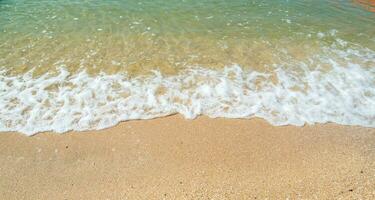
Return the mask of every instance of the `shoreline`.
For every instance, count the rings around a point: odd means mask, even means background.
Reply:
[[[71,132],[64,134],[41,133],[30,137],[17,133],[0,133],[0,196],[4,199],[47,199],[52,196],[56,199],[203,199],[209,198],[224,199],[262,199],[269,198],[316,199],[359,198],[370,199],[375,197],[375,129],[327,124],[299,127],[291,126],[275,127],[260,119],[243,120],[239,119],[210,119],[204,116],[194,120],[186,120],[177,115],[151,120],[144,120],[123,122],[116,126],[105,130],[81,132]]]

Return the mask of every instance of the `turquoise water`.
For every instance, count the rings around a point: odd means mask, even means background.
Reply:
[[[178,113],[190,119],[202,114],[212,117],[231,117],[240,118],[261,117],[275,125],[335,122],[350,125],[375,126],[375,93],[373,89],[375,85],[374,71],[375,63],[375,14],[370,0],[367,7],[353,1],[318,0],[314,1],[261,1],[181,0],[127,1],[113,0],[107,1],[89,0],[81,1],[67,0],[51,1],[0,0],[0,69],[2,74],[0,80],[0,130],[14,130],[30,134],[50,130],[59,132],[106,128],[124,120],[153,118]]]
[[[297,58],[306,59],[312,50],[320,51],[321,45],[329,45],[336,39],[332,37],[318,38],[316,34],[334,31],[336,37],[375,50],[375,14],[367,11],[351,1],[237,1],[179,1],[175,0],[139,1],[75,1],[71,0],[49,1],[29,1],[2,0],[0,6],[0,29],[1,59],[0,66],[19,72],[24,72],[37,67],[42,73],[55,68],[54,63],[65,63],[70,70],[88,68],[95,72],[103,70],[107,72],[129,71],[142,73],[157,68],[168,72],[195,65],[202,65],[214,67],[222,67],[230,64],[237,63],[243,66],[264,69],[266,65],[273,64],[283,57],[281,50],[285,48]],[[92,54],[101,54],[93,58],[86,58]]]

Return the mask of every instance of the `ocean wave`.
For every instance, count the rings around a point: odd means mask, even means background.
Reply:
[[[272,73],[264,73],[244,69],[237,65],[230,66],[220,70],[196,67],[185,70],[177,75],[165,76],[156,71],[151,75],[131,78],[125,74],[108,75],[103,73],[92,77],[84,71],[76,74],[71,74],[62,67],[58,75],[46,74],[37,78],[33,77],[31,71],[23,75],[7,76],[4,71],[0,73],[0,131],[15,131],[30,135],[40,132],[51,131],[59,133],[70,131],[96,130],[111,127],[122,121],[140,119],[149,119],[178,113],[189,119],[204,115],[214,118],[218,117],[233,118],[246,118],[259,117],[276,126],[287,125],[301,126],[305,124],[323,123],[332,122],[345,125],[357,125],[367,127],[375,127],[375,71],[373,67],[363,67],[358,64],[347,61],[345,66],[335,60],[327,59],[330,69],[310,68],[306,63],[298,63],[299,73],[293,73],[280,66],[275,68]],[[372,62],[373,54],[367,54],[367,62]]]

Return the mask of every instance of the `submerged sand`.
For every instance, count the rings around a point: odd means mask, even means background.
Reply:
[[[44,133],[29,137],[16,133],[0,133],[0,199],[186,199],[360,199],[375,199],[375,129],[328,124],[300,127],[291,126],[275,127],[260,119],[244,120],[216,119],[201,118],[194,120],[186,120],[177,115],[161,119],[125,122],[107,130],[77,133],[58,134]]]

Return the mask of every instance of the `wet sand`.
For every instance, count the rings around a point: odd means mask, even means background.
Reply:
[[[29,137],[16,133],[0,133],[0,199],[178,199],[353,199],[375,199],[375,129],[345,126],[330,124],[299,127],[290,126],[274,127],[259,119],[246,120],[210,119],[204,117],[194,120],[186,120],[178,115],[154,120],[125,122],[106,130],[77,133],[58,134],[44,133]]]

